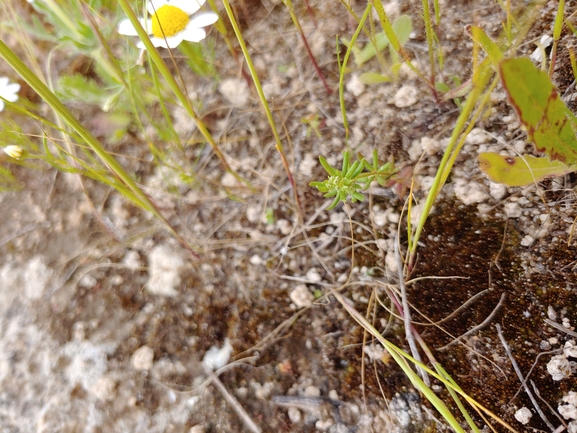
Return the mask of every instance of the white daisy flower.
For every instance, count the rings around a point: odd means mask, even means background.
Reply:
[[[23,149],[19,146],[15,145],[9,145],[3,149],[4,153],[13,158],[18,160],[22,157],[23,153]]]
[[[150,39],[155,47],[176,48],[182,41],[199,42],[206,37],[205,27],[215,23],[218,19],[218,14],[211,12],[199,13],[191,19],[191,15],[199,10],[206,0],[148,0],[147,9],[152,18],[148,19],[140,19],[141,24],[151,35]],[[132,36],[138,35],[130,20],[126,19],[119,23],[118,32],[123,35]],[[141,49],[146,48],[141,40],[137,45]]]
[[[16,83],[9,83],[9,79],[5,77],[0,77],[0,112],[4,110],[5,104],[4,99],[10,102],[15,102],[19,99],[17,93],[20,89],[20,85]]]

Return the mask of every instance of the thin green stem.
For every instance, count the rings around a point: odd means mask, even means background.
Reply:
[[[139,37],[143,42],[148,53],[153,62],[177,98],[194,121],[198,129],[207,142],[209,143],[226,171],[234,175],[236,179],[250,186],[249,182],[242,178],[230,167],[216,142],[205,125],[195,111],[189,99],[183,92],[157,50],[152,43],[147,32],[142,26],[136,15],[126,0],[118,0],[118,2],[130,21],[134,27]]]
[[[177,234],[168,221],[160,212],[148,197],[140,188],[133,179],[112,156],[108,154],[104,148],[100,143],[74,116],[60,100],[20,59],[1,39],[0,42],[0,55],[38,94],[58,115],[64,122],[75,131],[110,170],[130,191],[132,195],[128,195],[137,205],[150,212],[158,219],[164,223],[180,241],[184,245],[196,256],[189,244],[178,234]]]
[[[341,110],[343,118],[343,123],[345,130],[345,140],[348,144],[349,128],[346,112],[346,109],[344,97],[344,80],[346,72],[346,67],[353,48],[366,20],[370,14],[373,5],[369,4],[360,20],[356,30],[351,39],[342,63],[339,68],[339,98]]]
[[[240,29],[229,3],[228,0],[223,0],[223,4],[234,31],[238,42],[242,51],[258,95],[264,110],[276,142],[276,148],[279,153],[290,183],[293,189],[295,201],[298,210],[299,218],[302,218],[300,202],[295,182],[288,164],[280,136],[276,127],[276,125],[258,76]]]

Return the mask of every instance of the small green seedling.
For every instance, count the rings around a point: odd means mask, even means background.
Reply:
[[[547,73],[538,69],[528,58],[504,59],[498,63],[499,74],[510,101],[527,131],[528,139],[534,143],[537,151],[545,153],[548,158],[502,156],[494,153],[482,153],[479,157],[480,168],[494,181],[511,186],[523,186],[545,178],[558,176],[577,170],[577,140],[575,134],[577,130],[577,119],[562,101],[556,88],[552,83]]]
[[[387,48],[390,44],[389,40],[385,33],[382,32],[375,35],[374,41],[376,45],[369,41],[362,49],[355,46],[351,48],[356,66],[360,68],[365,63]],[[385,75],[374,72],[368,72],[360,75],[359,80],[365,84],[375,84],[392,81],[393,77],[396,77],[397,72],[402,63],[394,49],[390,48],[391,70],[392,76]],[[410,33],[413,31],[411,18],[407,15],[403,15],[394,20],[392,26],[393,30],[402,46],[409,40]],[[341,37],[341,40],[344,45],[348,47],[351,41]]]
[[[372,182],[376,181],[381,185],[386,185],[397,172],[392,161],[381,165],[378,159],[378,155],[376,149],[373,153],[372,164],[359,154],[357,161],[351,164],[350,159],[350,155],[348,151],[343,152],[343,159],[342,168],[340,171],[330,165],[323,156],[318,157],[320,162],[330,176],[323,182],[314,181],[309,185],[315,187],[327,197],[335,197],[328,211],[334,208],[341,202],[346,202],[350,196],[353,203],[357,201],[363,201],[364,199],[362,192],[367,190]]]

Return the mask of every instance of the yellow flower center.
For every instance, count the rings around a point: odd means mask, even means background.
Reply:
[[[171,37],[185,29],[190,19],[188,15],[184,11],[177,7],[169,5],[164,5],[158,9],[152,18],[152,34],[158,38]]]

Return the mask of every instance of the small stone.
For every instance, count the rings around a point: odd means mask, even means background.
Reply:
[[[553,307],[549,305],[547,309],[547,315],[550,320],[555,321],[556,321],[557,317],[557,314]]]
[[[299,284],[290,292],[289,296],[292,302],[299,308],[303,308],[310,307],[314,301],[314,297],[305,284]]]
[[[534,241],[534,239],[532,236],[528,235],[527,235],[521,240],[520,244],[527,247],[531,245]]]
[[[569,391],[569,393],[563,397],[563,401],[566,403],[574,406],[577,407],[577,392],[573,391]]]
[[[358,74],[352,74],[351,78],[347,83],[346,85],[346,89],[356,97],[359,97],[365,90],[365,84],[360,81],[359,78]]]
[[[516,411],[514,415],[515,419],[524,425],[528,423],[533,415],[531,411],[527,408],[526,407],[522,407],[522,408]]]
[[[519,218],[522,214],[522,210],[519,204],[514,202],[509,202],[504,205],[504,210],[508,218]]]
[[[180,271],[184,264],[183,258],[166,245],[160,245],[153,248],[148,257],[149,267],[149,279],[146,285],[146,290],[155,295],[170,297],[174,297],[178,295],[176,288],[181,282]]]
[[[254,384],[255,392],[255,397],[260,400],[266,400],[270,397],[272,388],[275,386],[272,382],[268,382],[261,386],[258,382]]]
[[[474,145],[478,145],[486,142],[488,137],[488,135],[482,129],[478,128],[474,128],[468,135],[465,140],[466,145],[467,144]]]
[[[312,174],[313,169],[319,164],[319,161],[313,157],[310,153],[306,153],[305,156],[299,165],[299,172],[305,176],[311,176]]]
[[[440,142],[438,140],[427,137],[422,137],[420,143],[420,145],[424,152],[428,155],[434,155],[441,151],[442,150],[442,146]]]
[[[560,415],[561,415],[566,419],[573,419],[573,420],[577,419],[577,409],[575,406],[571,405],[559,405],[558,407],[558,411]]]
[[[368,345],[364,345],[363,352],[367,355],[368,355],[371,362],[377,360],[381,360],[384,354],[384,347],[380,344],[372,344]]]
[[[116,382],[112,378],[106,377],[100,377],[96,382],[92,388],[93,393],[99,400],[104,401],[112,401],[116,396]]]
[[[90,289],[97,285],[97,280],[93,277],[88,274],[85,274],[80,280],[78,284],[82,287],[85,288]]]
[[[398,273],[398,264],[397,260],[393,251],[388,251],[385,257],[385,264],[388,271],[395,275]]]
[[[492,182],[489,183],[490,196],[496,200],[500,200],[504,198],[506,196],[507,192],[507,187],[503,184],[496,183]]]
[[[261,207],[257,205],[249,205],[246,210],[246,216],[249,222],[253,223],[257,223],[261,219],[262,213]]]
[[[394,105],[399,108],[405,108],[414,105],[418,100],[418,91],[416,87],[408,85],[404,85],[398,90],[394,96]]]
[[[147,346],[142,346],[134,352],[131,358],[131,364],[135,370],[142,371],[150,370],[153,367],[154,353],[153,349]]]
[[[315,386],[311,385],[309,387],[308,385],[304,391],[304,395],[307,397],[320,397],[321,393],[319,388]]]
[[[568,424],[567,428],[567,432],[570,433],[577,433],[577,421],[572,421]]]
[[[239,186],[240,184],[238,180],[232,173],[228,172],[227,172],[222,176],[221,181],[221,185],[227,187],[232,187]]]
[[[206,431],[206,430],[203,425],[199,425],[201,424],[194,426],[190,428],[189,433],[205,433]]]
[[[542,341],[541,341],[539,346],[541,350],[547,351],[548,350],[551,348],[551,344],[548,341],[544,340]]]
[[[571,376],[571,366],[569,362],[564,355],[557,355],[553,356],[547,365],[547,371],[552,377],[553,381],[559,381],[566,378]]]
[[[344,222],[346,218],[346,214],[343,212],[331,212],[330,215],[330,220],[331,224],[335,225],[339,225],[343,223]]]
[[[566,342],[564,346],[564,354],[566,357],[577,358],[577,347],[572,340],[571,342]]]
[[[468,182],[462,179],[458,179],[455,183],[454,191],[458,199],[466,205],[469,205],[486,201],[489,197],[488,195],[481,186],[481,185],[476,182]]]
[[[412,161],[416,161],[420,158],[423,153],[423,149],[419,140],[414,140],[408,150],[408,152],[409,156]]]
[[[261,258],[258,254],[254,254],[249,260],[249,261],[252,265],[257,266],[261,264],[263,262]]]
[[[202,363],[204,368],[213,371],[217,370],[225,366],[230,358],[233,351],[233,348],[228,338],[225,338],[224,343],[222,349],[217,346],[212,346],[204,355]]]
[[[300,423],[302,418],[301,412],[295,407],[290,407],[287,414],[291,422],[291,423],[296,424]]]
[[[311,283],[318,283],[322,281],[322,278],[319,272],[316,268],[312,268],[307,271],[306,276],[307,280]]]
[[[388,221],[387,214],[384,212],[377,212],[379,213],[375,213],[373,220],[376,226],[381,227],[383,227]]]
[[[136,270],[140,268],[141,267],[140,256],[138,252],[133,250],[128,250],[125,254],[122,260],[122,264],[127,268],[132,270]]]
[[[315,428],[320,431],[325,431],[329,429],[334,423],[334,422],[335,421],[328,419],[324,421],[320,420],[315,423]]]
[[[244,106],[247,104],[250,93],[247,84],[244,80],[233,78],[235,79],[224,79],[217,88],[226,101],[233,106]]]
[[[292,226],[290,222],[288,220],[284,219],[280,219],[276,221],[276,224],[282,235],[289,235],[292,231]]]
[[[430,176],[423,176],[420,180],[420,189],[424,192],[428,192],[431,188],[434,182],[434,177]]]

